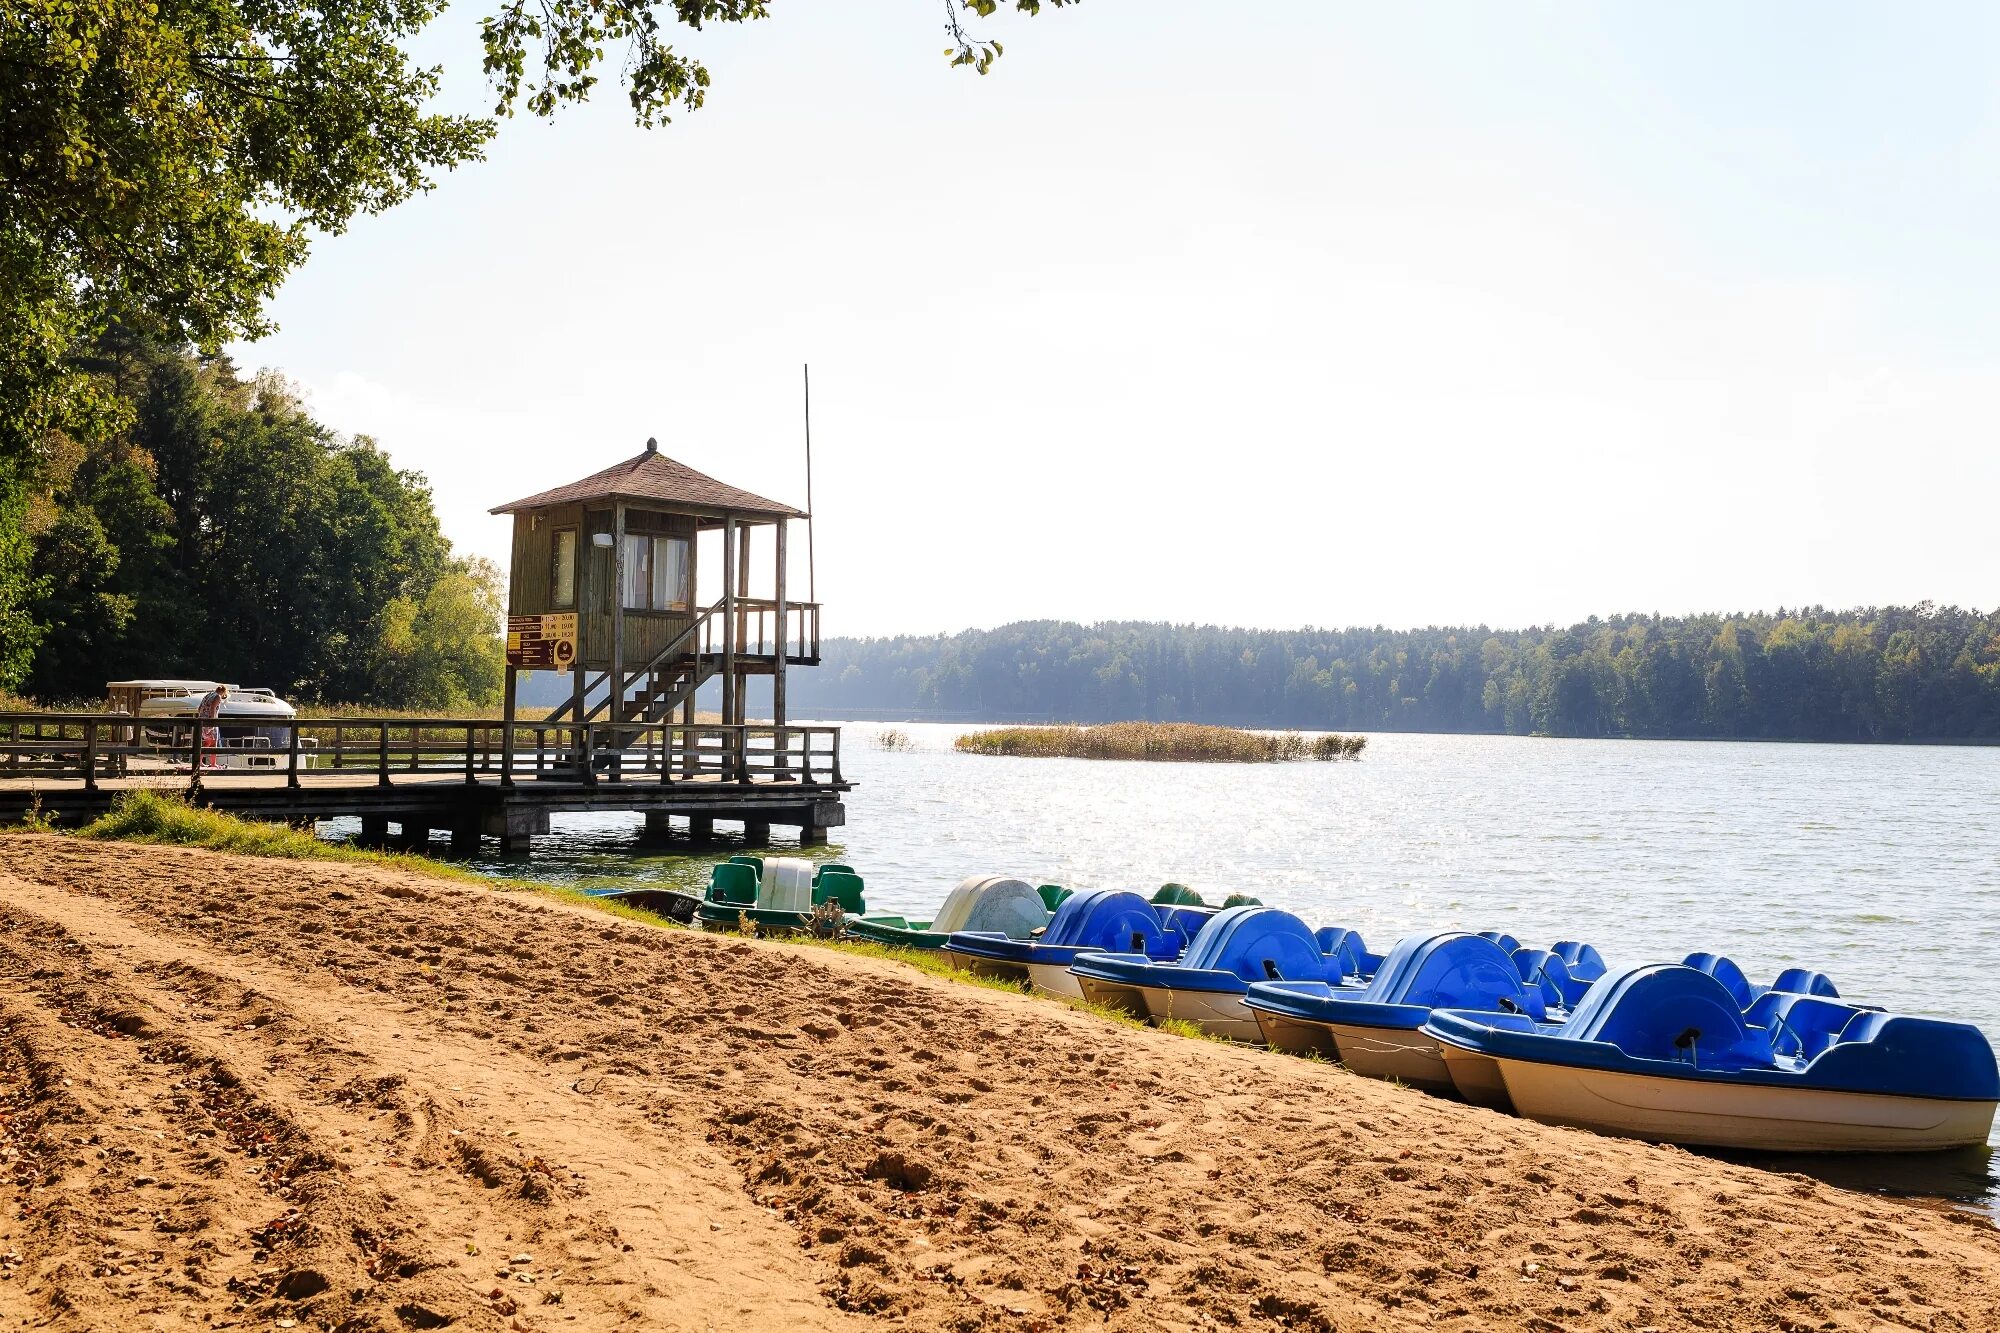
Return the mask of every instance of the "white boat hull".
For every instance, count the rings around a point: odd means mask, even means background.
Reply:
[[[949,950],[945,953],[954,970],[968,973],[972,975],[1019,981],[1027,979],[1026,969],[1020,964]]]
[[[1266,1044],[1275,1050],[1337,1062],[1340,1057],[1333,1035],[1326,1025],[1306,1022],[1258,1010],[1252,1009],[1251,1013]]]
[[[1264,1038],[1257,1019],[1240,997],[1224,993],[1178,990],[1161,987],[1139,988],[1146,1015],[1156,1024],[1175,1019],[1191,1022],[1208,1035],[1250,1044],[1264,1045]]]
[[[1401,1082],[1428,1092],[1450,1095],[1456,1090],[1437,1041],[1419,1031],[1325,1024],[1333,1035],[1341,1063],[1356,1073]]]
[[[1690,1145],[1773,1151],[1830,1152],[1929,1151],[1983,1144],[1991,1130],[1996,1103],[1726,1083],[1554,1065],[1502,1058],[1495,1061],[1516,1112],[1532,1120],[1651,1140]]]
[[[1085,996],[1080,984],[1080,979],[1069,971],[1067,963],[1029,963],[1024,966],[1030,985],[1035,991],[1057,997],[1083,1000]]]
[[[1453,1086],[1459,1096],[1469,1103],[1501,1110],[1512,1110],[1511,1102],[1497,1062],[1491,1057],[1445,1043],[1440,1043],[1440,1051]]]
[[[1125,1013],[1142,1020],[1148,1018],[1147,1005],[1140,987],[1088,976],[1074,975],[1083,998],[1093,1004]]]

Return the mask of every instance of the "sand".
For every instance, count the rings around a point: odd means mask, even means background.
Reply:
[[[547,899],[360,866],[265,861],[20,834],[0,839],[0,1325],[93,1329],[880,1329],[2000,1329],[2000,1230],[1978,1216],[1880,1199],[1641,1144],[1533,1125],[1298,1060],[1118,1026],[1052,1002],[970,988],[885,961],[645,926]]]

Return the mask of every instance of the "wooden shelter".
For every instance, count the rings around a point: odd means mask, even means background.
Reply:
[[[819,604],[791,599],[787,586],[788,524],[806,513],[712,478],[660,453],[652,438],[643,452],[597,473],[491,510],[513,516],[506,716],[514,718],[518,672],[523,669],[567,670],[571,678],[570,697],[547,721],[612,724],[614,743],[619,725],[694,722],[695,692],[710,679],[721,676],[723,724],[744,724],[748,680],[760,674],[772,678],[772,724],[786,726],[786,668],[819,662]],[[753,531],[769,528],[770,597],[752,597]],[[703,533],[720,533],[718,592],[704,602],[700,561]]]

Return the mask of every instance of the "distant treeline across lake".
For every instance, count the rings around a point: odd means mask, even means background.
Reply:
[[[791,696],[795,714],[839,717],[846,710],[941,712],[984,717],[1038,716],[1085,723],[1121,720],[1184,721],[1343,731],[1393,730],[1606,736],[1884,741],[2000,741],[2000,614],[1924,605],[1667,618],[1635,615],[1520,631],[1473,628],[1260,630],[1143,622],[1032,621],[950,635],[828,640],[821,669],[797,673]]]

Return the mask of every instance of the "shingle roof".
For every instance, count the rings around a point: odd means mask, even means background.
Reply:
[[[577,481],[494,508],[490,513],[503,514],[529,509],[620,498],[776,517],[805,517],[803,511],[730,486],[659,453],[656,444],[649,439],[647,449],[639,455]]]

